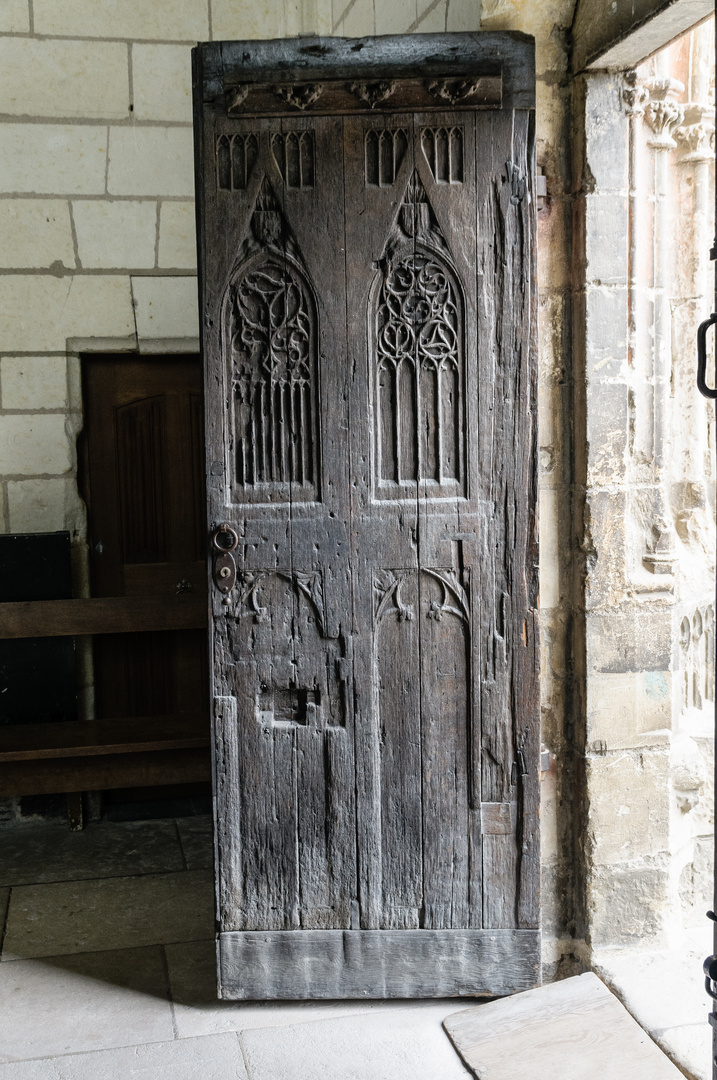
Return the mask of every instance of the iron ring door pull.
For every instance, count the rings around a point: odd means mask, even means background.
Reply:
[[[706,344],[707,333],[710,327],[717,324],[717,313],[712,313],[709,318],[705,320],[700,324],[697,334],[697,352],[698,356],[697,379],[697,385],[699,390],[702,395],[710,399],[717,399],[717,387],[709,387],[706,382],[707,351]]]
[[[213,570],[213,577],[216,588],[223,594],[223,604],[228,607],[232,603],[229,596],[236,582],[236,565],[232,552],[238,547],[239,537],[236,531],[227,523],[221,523],[212,536],[212,545],[215,552]]]

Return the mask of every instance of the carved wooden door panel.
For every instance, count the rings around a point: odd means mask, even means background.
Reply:
[[[530,193],[533,164],[533,43],[515,34],[211,44],[194,50],[202,321],[207,411],[209,527],[217,538],[211,572],[219,992],[225,998],[406,997],[506,993],[533,985],[539,977],[538,731],[535,520],[534,221]]]

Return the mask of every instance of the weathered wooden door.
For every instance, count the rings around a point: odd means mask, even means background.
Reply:
[[[533,45],[521,34],[454,35],[211,44],[194,50],[202,331],[206,372],[209,526],[215,537],[212,596],[219,993],[226,998],[411,997],[511,992],[539,979],[538,732],[536,590],[533,137]]]

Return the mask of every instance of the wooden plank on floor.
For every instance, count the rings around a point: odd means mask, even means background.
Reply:
[[[0,604],[0,639],[86,635],[194,629],[207,627],[207,601],[205,596],[178,594],[118,597],[99,597],[63,600],[15,602]]]
[[[530,1080],[641,1080],[683,1080],[683,1076],[596,975],[588,973],[455,1013],[445,1019],[443,1026],[464,1062],[480,1080],[513,1080],[517,1077],[530,1076]]]

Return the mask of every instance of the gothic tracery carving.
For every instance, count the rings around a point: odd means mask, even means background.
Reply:
[[[271,136],[272,154],[286,186],[293,189],[305,189],[314,187],[315,165],[315,145],[314,132],[310,130],[302,131],[276,132]]]
[[[382,278],[376,298],[374,322],[377,407],[378,486],[421,482],[454,487],[462,481],[463,396],[462,301],[455,275],[441,247],[446,248],[417,173],[412,174],[397,222],[404,241],[390,244],[382,264]],[[410,245],[404,242],[409,238],[418,242]]]
[[[451,127],[423,128],[421,135],[421,140],[423,151],[432,173],[437,183],[461,183],[463,179],[463,132],[460,126]]]
[[[259,138],[257,133],[239,133],[232,135],[222,134],[217,141],[216,157],[217,163],[217,181],[219,189],[228,190],[245,190],[258,155]]]
[[[234,276],[229,290],[228,327],[229,374],[234,408],[235,484],[244,489],[241,497],[284,498],[293,484],[305,498],[315,498],[317,487],[317,444],[316,401],[317,359],[316,304],[299,256],[268,183],[264,180],[252,219],[252,234],[246,258]]]
[[[408,146],[408,139],[406,130],[402,128],[392,129],[379,129],[373,128],[366,131],[364,143],[365,161],[365,181],[368,186],[388,187],[394,184]]]

